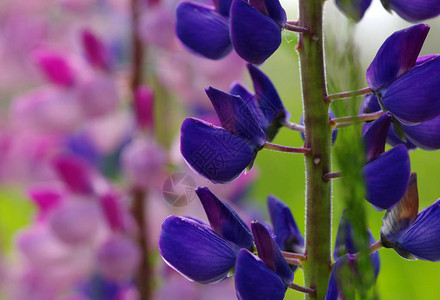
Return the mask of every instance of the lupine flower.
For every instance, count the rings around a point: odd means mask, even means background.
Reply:
[[[440,222],[440,199],[436,201],[430,206],[417,213],[419,202],[417,186],[417,176],[413,172],[407,192],[400,202],[392,209],[387,211],[383,219],[383,224],[381,230],[381,240],[384,247],[392,248],[401,256],[408,259],[419,259],[431,261],[440,261],[440,234],[439,230]]]
[[[227,277],[230,271],[234,267],[236,256],[241,248],[250,249],[253,244],[253,238],[249,229],[241,219],[230,207],[220,200],[206,188],[198,188],[196,192],[203,206],[208,218],[210,226],[196,219],[185,217],[170,216],[164,220],[159,241],[159,250],[164,260],[174,269],[189,279],[202,283],[210,283],[219,281]]]
[[[435,17],[440,14],[440,3],[435,0],[381,0],[384,7],[388,10],[392,10],[396,12],[399,16],[408,21],[412,22],[416,22]]]
[[[369,94],[364,97],[359,113],[359,114],[378,112],[381,108],[379,102],[375,94]],[[386,142],[392,146],[396,146],[402,144],[409,150],[412,150],[418,148],[413,143],[408,140],[404,141],[397,135],[394,129],[394,125],[391,123],[388,130]]]
[[[353,227],[345,215],[345,210],[341,217],[338,229],[335,243],[335,247],[333,255],[335,260],[336,260],[331,273],[329,281],[328,289],[325,300],[333,300],[351,298],[347,295],[344,295],[344,283],[351,282],[344,277],[343,278],[342,268],[348,268],[355,277],[359,271],[357,266],[358,262],[357,263],[358,258],[356,255],[359,251],[358,247],[355,244]],[[369,255],[374,273],[374,277],[376,280],[380,269],[380,259],[378,251],[376,251]],[[369,241],[370,246],[376,242],[369,229],[368,231]]]
[[[365,12],[369,7],[372,1],[370,0],[335,0],[335,2],[340,11],[342,12],[349,18],[355,22],[359,22],[363,17]]]
[[[281,250],[296,253],[304,253],[304,240],[302,235],[294,219],[291,211],[289,207],[284,203],[273,195],[269,195],[267,198],[267,203],[270,217],[273,227],[273,231],[277,244]]]
[[[385,41],[367,70],[367,82],[378,98],[380,103],[384,110],[390,111],[398,120],[406,124],[414,124],[433,119],[440,114],[440,57],[436,56],[431,57],[420,64],[416,65],[417,58],[429,30],[429,26],[421,24],[396,32]]]
[[[89,63],[93,66],[106,72],[111,69],[112,60],[109,50],[99,38],[91,31],[87,29],[83,29],[80,34],[81,36],[81,40],[84,51],[85,56]]]
[[[363,140],[365,145],[367,162],[363,169],[367,193],[366,198],[377,210],[388,209],[394,206],[404,195],[408,185],[410,174],[410,161],[408,153],[404,145],[399,145],[384,153],[386,137],[391,120],[391,114],[385,114],[375,121],[364,126]]]
[[[235,284],[238,300],[262,299],[283,299],[288,286],[293,282],[294,275],[286,261],[282,255],[280,250],[269,232],[264,226],[257,222],[252,222],[252,229],[258,253],[258,258],[246,249],[242,249],[238,255],[235,267]]]
[[[382,4],[386,10],[390,11],[393,10],[402,18],[410,22],[416,22],[432,18],[440,14],[440,3],[435,0],[381,0]],[[372,1],[370,0],[335,0],[336,4],[340,11],[349,18],[358,23],[362,18],[365,12],[369,7]]]
[[[281,125],[287,114],[273,85],[267,77],[255,67],[248,65],[254,84],[256,95],[252,94],[239,84],[234,84],[229,94],[211,87],[205,90],[212,103],[220,120],[222,127],[218,127],[198,119],[189,118],[184,121],[181,128],[181,151],[184,158],[195,171],[214,182],[225,183],[236,179],[247,167],[251,167],[258,151],[261,150],[267,140],[272,140]]]
[[[281,43],[281,29],[287,23],[286,14],[278,0],[268,1],[259,0],[249,2],[245,0],[219,0],[214,2],[214,7],[190,2],[181,2],[177,9],[177,20],[176,29],[179,39],[189,48],[199,54],[211,59],[220,59],[227,55],[233,48],[245,60],[254,64],[261,64],[274,53]]]

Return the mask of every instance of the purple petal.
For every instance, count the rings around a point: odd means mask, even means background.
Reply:
[[[336,260],[346,254],[354,254],[358,252],[354,243],[353,236],[353,228],[351,224],[345,215],[345,209],[339,222],[336,238],[334,251],[333,256],[335,260]]]
[[[440,149],[440,116],[438,116],[431,120],[413,126],[403,125],[404,130],[407,137],[410,142],[419,147],[425,150],[435,150]]]
[[[410,253],[419,259],[433,261],[440,261],[440,198],[430,206],[419,213],[416,220],[402,234],[397,240],[400,248]]]
[[[249,108],[240,96],[229,94],[211,87],[208,87],[206,92],[214,107],[221,123],[222,127],[240,138],[251,146],[262,148],[266,141],[266,136]]]
[[[235,286],[237,294],[237,298],[240,300],[264,300],[268,299],[275,300],[283,300],[286,291],[286,287],[282,280],[259,259],[247,250],[243,249],[238,254],[235,266]]]
[[[255,92],[255,97],[259,110],[263,113],[266,122],[263,128],[266,133],[268,141],[271,141],[275,136],[284,121],[285,121],[288,114],[285,109],[275,87],[268,77],[260,70],[256,67],[248,63],[248,69],[251,76]]]
[[[355,22],[359,22],[363,17],[365,12],[369,7],[371,3],[371,0],[336,0],[335,2],[341,12],[346,16]]]
[[[395,205],[404,195],[408,185],[410,174],[410,162],[408,153],[406,149],[403,145],[399,145],[383,154],[375,160],[365,165],[363,171],[366,182],[367,195],[366,199],[378,209],[389,209]]]
[[[173,216],[169,216],[162,224],[162,228],[159,240],[159,250],[164,260],[174,269],[189,279],[202,283],[210,283],[219,281],[226,277],[230,270],[234,265],[236,256],[238,252],[239,247],[233,243],[225,240],[220,237],[206,225],[188,218]]]
[[[60,155],[54,159],[53,164],[55,170],[58,175],[67,186],[74,192],[82,194],[88,194],[93,193],[94,190],[92,180],[94,173],[90,166],[83,160],[75,156],[71,155]]]
[[[390,8],[396,12],[399,16],[406,20],[410,22],[416,22],[435,17],[440,14],[440,2],[437,0],[389,0]]]
[[[229,33],[228,19],[216,12],[213,8],[199,4],[188,2],[181,2],[177,8],[177,18],[176,29],[177,35],[184,45],[185,45],[190,49],[201,55],[211,59],[219,59],[225,57],[232,49]]]
[[[348,256],[344,256],[339,258],[338,258],[334,264],[331,272],[327,291],[325,298],[325,300],[338,300],[339,293],[338,282],[337,278],[339,273],[342,267],[348,263]]]
[[[296,253],[303,253],[304,240],[300,232],[289,207],[273,195],[269,195],[267,198],[267,202],[270,216],[276,238],[276,241],[281,250],[286,251],[290,251]]]
[[[376,96],[377,95],[371,94],[367,94],[364,98],[361,104],[361,107],[359,112],[360,114],[377,112],[378,111],[382,109]]]
[[[281,4],[279,0],[266,0],[264,1],[269,17],[277,23],[278,23],[280,27],[282,27],[286,24],[287,20],[286,12],[285,11],[281,5]]]
[[[398,204],[390,210],[388,210],[383,218],[383,223],[381,229],[381,238],[382,244],[386,247],[393,247],[397,246],[395,242],[397,238],[401,235],[402,231],[412,224],[417,217],[419,202],[417,183],[417,174],[412,172],[406,193]]]
[[[282,279],[286,286],[292,283],[294,278],[294,275],[288,264],[284,258],[278,246],[267,229],[261,224],[255,221],[251,225],[253,236],[254,234],[256,248],[257,248],[259,258],[273,271]]]
[[[387,139],[387,143],[394,147],[395,146],[402,144],[408,149],[406,150],[412,150],[417,148],[416,144],[415,146],[408,138],[405,142],[400,139],[397,135],[394,130],[394,126],[392,123],[389,129]]]
[[[370,161],[381,155],[385,150],[385,146],[389,128],[391,124],[392,117],[391,113],[386,113],[373,122],[364,125],[363,130],[363,134],[362,139],[364,143],[366,151],[366,160]]]
[[[135,92],[134,103],[133,103],[136,119],[138,126],[142,129],[153,129],[154,123],[154,91],[148,86],[144,85],[138,87]]]
[[[432,59],[440,56],[439,54],[433,54],[431,55],[419,56],[417,59],[415,66],[419,66],[424,63],[428,61],[432,60]]]
[[[255,8],[251,6],[244,0],[233,0],[230,13],[231,22],[231,26],[230,30],[232,43],[238,55],[248,62],[255,64],[261,64],[273,54],[277,50],[281,43],[281,29],[279,25],[269,17],[261,13]]]
[[[219,236],[238,245],[241,248],[250,248],[253,244],[253,237],[248,227],[232,208],[231,208],[225,203],[220,200],[206,187],[198,187],[196,192],[203,206],[211,227]]]
[[[430,27],[428,25],[420,24],[396,32],[389,37],[383,44],[377,53],[374,59],[367,70],[366,74],[368,84],[374,91],[378,91],[382,88],[388,85],[411,69],[415,65],[417,57],[422,47]]]
[[[408,123],[417,123],[430,120],[434,118],[440,114],[440,57],[437,57],[419,66],[415,67],[403,76],[398,79],[387,89],[382,98],[383,105],[397,118],[402,121]]]
[[[254,159],[257,151],[255,146],[251,146],[243,140],[224,129],[200,120],[191,118],[187,118],[183,123],[181,129],[181,153],[190,166],[197,172],[214,182],[221,183],[229,182],[237,178]]]
[[[232,0],[213,0],[216,10],[222,15],[226,17],[228,17],[229,16],[230,8]]]
[[[265,127],[267,122],[263,113],[259,108],[258,104],[254,95],[244,87],[240,84],[238,82],[234,82],[229,91],[230,94],[236,95],[240,96],[247,105],[260,126],[263,130]]]
[[[110,52],[99,38],[90,31],[85,28],[81,33],[82,44],[85,52],[85,55],[90,64],[105,71],[109,71],[111,67],[111,59]]]
[[[41,69],[44,73],[47,78],[55,84],[68,87],[73,85],[75,81],[75,75],[73,70],[66,58],[59,54],[53,52],[47,51],[39,51],[36,55],[37,64]]]

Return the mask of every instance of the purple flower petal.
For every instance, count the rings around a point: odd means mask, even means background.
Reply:
[[[292,283],[294,278],[294,275],[288,264],[284,258],[278,246],[267,229],[261,224],[255,221],[251,225],[253,236],[254,234],[256,248],[257,248],[259,258],[273,271],[282,279],[286,286]]]
[[[265,0],[264,2],[267,9],[268,14],[270,18],[276,22],[281,27],[282,27],[286,24],[287,20],[286,12],[285,11],[281,5],[279,0]]]
[[[222,15],[226,17],[229,17],[230,8],[232,0],[213,0],[216,10]]]
[[[435,17],[440,14],[440,2],[436,0],[389,0],[389,4],[391,9],[395,11],[399,16],[406,20],[410,22],[416,22]]]
[[[164,260],[174,269],[189,279],[202,283],[211,283],[219,281],[226,277],[230,270],[234,265],[236,256],[238,252],[239,247],[233,243],[225,240],[220,237],[206,225],[188,218],[173,216],[169,216],[162,224],[162,228],[159,240],[159,250]]]
[[[110,52],[99,38],[90,31],[85,28],[81,33],[82,44],[85,52],[85,55],[90,64],[105,71],[109,71],[111,67],[111,59]]]
[[[259,259],[247,250],[243,249],[238,254],[235,266],[235,286],[237,294],[237,298],[240,300],[265,300],[269,299],[274,300],[283,300],[286,291],[286,287],[282,280]]]
[[[419,213],[416,219],[401,235],[396,241],[400,248],[410,253],[419,259],[433,261],[440,261],[440,198],[430,206]]]
[[[75,81],[75,75],[73,70],[67,59],[61,55],[57,53],[49,51],[45,51],[41,50],[36,55],[36,60],[38,65],[48,79],[55,84],[62,86],[68,87],[73,85]]]
[[[219,236],[238,245],[241,248],[250,248],[253,244],[253,237],[248,227],[240,217],[236,213],[236,212],[225,203],[220,200],[206,187],[198,187],[196,192],[203,206],[211,227]]]
[[[367,94],[364,98],[361,104],[360,110],[359,112],[360,114],[377,112],[377,111],[381,110],[381,108],[378,100],[375,94]]]
[[[277,50],[281,43],[281,27],[273,20],[248,4],[245,0],[233,0],[230,13],[231,22],[230,29],[232,43],[237,54],[247,61],[254,64],[261,64],[273,54]]]
[[[251,146],[262,148],[266,141],[266,136],[249,108],[240,96],[229,94],[211,87],[208,87],[206,92],[214,107],[221,123],[222,127],[240,138]]]
[[[391,113],[386,113],[373,122],[364,125],[363,130],[363,134],[362,139],[364,143],[366,151],[366,159],[368,162],[374,159],[382,154],[385,150],[385,146],[389,128],[391,124],[392,117]]]
[[[406,149],[403,145],[399,145],[386,152],[372,162],[370,162],[364,166],[363,171],[366,183],[367,195],[366,199],[377,209],[389,209],[395,205],[404,195],[408,185],[410,174],[410,162],[408,153]]]
[[[424,150],[435,150],[440,149],[440,116],[438,116],[431,120],[413,126],[403,125],[403,128],[407,137],[410,142]]]
[[[434,118],[440,114],[440,57],[436,57],[412,69],[407,73],[395,81],[386,91],[383,95],[382,100],[383,105],[397,118],[401,121],[408,123],[417,123],[430,120]]]
[[[248,69],[251,76],[255,92],[255,97],[258,107],[265,117],[265,124],[263,128],[266,133],[268,141],[271,141],[275,136],[284,121],[285,121],[288,114],[285,109],[275,87],[268,77],[260,70],[256,67],[248,63]]]
[[[297,253],[303,253],[304,240],[300,232],[289,207],[273,195],[269,195],[267,198],[267,202],[270,216],[276,238],[276,241],[281,250],[286,251]]]
[[[183,123],[181,129],[181,153],[190,166],[197,172],[214,182],[221,183],[229,182],[237,178],[254,159],[257,151],[256,146],[251,146],[243,140],[224,129],[200,120],[191,118],[187,118]]]
[[[380,91],[380,89],[387,86],[396,79],[404,74],[411,69],[415,65],[417,57],[422,47],[430,27],[428,25],[420,24],[396,32],[389,37],[382,45],[366,72],[367,80],[370,87],[375,91]]]
[[[365,12],[369,7],[371,3],[371,0],[335,0],[335,2],[340,11],[346,16],[355,22],[359,22],[363,17]]]
[[[348,220],[345,215],[345,209],[339,222],[336,238],[334,250],[333,255],[334,259],[336,260],[346,254],[354,254],[358,252],[354,243],[353,236],[353,229],[351,224]]]
[[[71,155],[60,155],[54,159],[53,164],[56,172],[62,181],[74,192],[82,194],[90,194],[94,191],[92,179],[95,175],[92,168],[83,160],[75,156]]]
[[[190,49],[201,55],[211,59],[220,59],[227,55],[232,49],[229,33],[228,19],[215,11],[214,8],[190,2],[181,2],[177,8],[177,18],[176,29],[177,35],[184,45],[185,45]]]
[[[424,63],[428,61],[432,60],[432,59],[440,56],[439,54],[433,54],[431,55],[419,56],[417,59],[415,66],[419,66]]]
[[[399,252],[399,248],[396,244],[396,240],[406,228],[412,224],[417,217],[419,202],[417,183],[417,174],[412,172],[406,193],[398,204],[390,210],[388,210],[383,218],[383,223],[381,229],[381,240],[384,247],[392,247],[394,248],[405,257],[409,257],[411,255]]]

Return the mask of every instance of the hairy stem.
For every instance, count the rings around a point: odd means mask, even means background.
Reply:
[[[284,251],[282,251],[282,255],[286,258],[290,258],[295,259],[302,261],[306,260],[308,258],[305,255],[297,253],[293,253]]]
[[[371,88],[369,87],[368,87],[355,91],[351,91],[333,94],[326,97],[327,101],[331,102],[332,101],[337,99],[352,98],[355,96],[358,96],[368,94],[373,92]]]
[[[328,117],[328,103],[326,99],[326,88],[324,64],[322,27],[323,19],[323,0],[301,0],[299,2],[300,26],[309,29],[308,33],[301,34],[299,44],[300,66],[304,113],[305,135],[305,147],[312,150],[305,156],[306,174],[306,252],[307,260],[303,262],[306,286],[316,291],[316,293],[306,295],[306,299],[324,299],[327,289],[330,272],[331,259],[330,255],[331,243],[331,183],[322,177],[331,171],[331,132]]]
[[[305,127],[302,125],[297,124],[286,121],[283,124],[283,126],[288,128],[294,131],[303,132],[305,131]]]
[[[315,291],[316,290],[301,286],[293,283],[288,286],[288,287],[293,290],[294,290],[311,295],[314,295],[315,293]]]
[[[264,149],[266,149],[280,152],[293,153],[307,154],[310,150],[311,149],[306,148],[291,147],[274,144],[267,142],[264,145]]]
[[[344,123],[355,122],[362,122],[375,120],[379,118],[380,116],[384,114],[385,113],[381,110],[376,112],[367,114],[363,114],[356,116],[350,116],[346,117],[336,118],[331,119],[330,123],[337,123],[335,124],[341,123],[346,124]]]

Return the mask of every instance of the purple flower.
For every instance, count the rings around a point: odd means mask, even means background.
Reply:
[[[269,195],[267,198],[267,202],[271,221],[273,226],[273,232],[276,238],[275,239],[277,243],[281,250],[296,253],[304,253],[304,240],[302,235],[294,219],[291,211],[289,207],[284,203],[273,195]]]
[[[418,56],[429,30],[429,26],[421,24],[396,32],[385,41],[367,70],[367,82],[378,98],[380,104],[384,110],[389,111],[401,122],[407,124],[415,124],[433,119],[440,114],[440,57],[436,56],[432,56],[416,64]]]
[[[359,22],[363,17],[365,12],[369,7],[372,1],[370,0],[335,0],[335,2],[340,11],[349,18],[353,20],[355,22]]]
[[[347,283],[351,286],[352,282],[345,279],[343,269],[348,269],[353,276],[359,277],[358,258],[357,254],[360,250],[355,244],[355,238],[353,228],[344,211],[341,217],[337,233],[335,244],[334,255],[335,262],[330,276],[328,288],[325,300],[348,299],[352,297],[343,294],[351,289],[343,287]],[[380,268],[380,259],[378,251],[373,252],[369,256],[374,273],[374,278],[376,281]],[[369,229],[367,231],[370,245],[376,242]]]
[[[184,158],[194,170],[215,183],[224,183],[234,180],[247,168],[251,167],[258,151],[261,150],[267,140],[272,140],[288,114],[284,108],[274,86],[266,75],[252,65],[248,65],[249,70],[253,81],[256,93],[253,95],[243,87],[236,83],[232,86],[229,94],[211,87],[207,88],[206,92],[214,107],[222,127],[215,126],[199,119],[189,118],[184,121],[181,128],[181,151]]]
[[[381,0],[384,7],[388,10],[392,10],[396,12],[399,16],[408,21],[412,22],[416,22],[435,17],[440,14],[440,2],[435,0]]]
[[[417,176],[413,172],[407,192],[401,201],[392,209],[387,211],[383,219],[383,224],[381,230],[381,240],[384,247],[392,248],[401,256],[408,259],[419,259],[431,261],[440,261],[440,199],[436,201],[430,206],[417,213],[419,203],[417,185]]]
[[[189,279],[202,283],[210,283],[222,280],[227,277],[230,271],[234,267],[236,256],[241,248],[249,249],[253,244],[253,238],[249,229],[241,219],[230,207],[220,200],[206,188],[198,188],[196,192],[201,201],[209,220],[210,226],[196,219],[183,217],[171,216],[164,220],[159,241],[159,250],[164,260],[174,269]]]
[[[248,62],[255,64],[261,64],[278,48],[281,42],[281,30],[286,22],[286,14],[278,0],[255,0],[248,2],[244,0],[214,0],[214,6],[210,6],[191,2],[181,2],[177,9],[177,20],[176,29],[178,37],[188,48],[205,57],[212,59],[219,59],[224,57],[234,48],[239,55]]]
[[[246,249],[242,249],[238,255],[235,267],[235,285],[238,299],[242,300],[253,299],[283,299],[286,289],[293,281],[294,275],[273,238],[269,232],[264,226],[257,222],[252,222],[252,228],[259,259]]]

